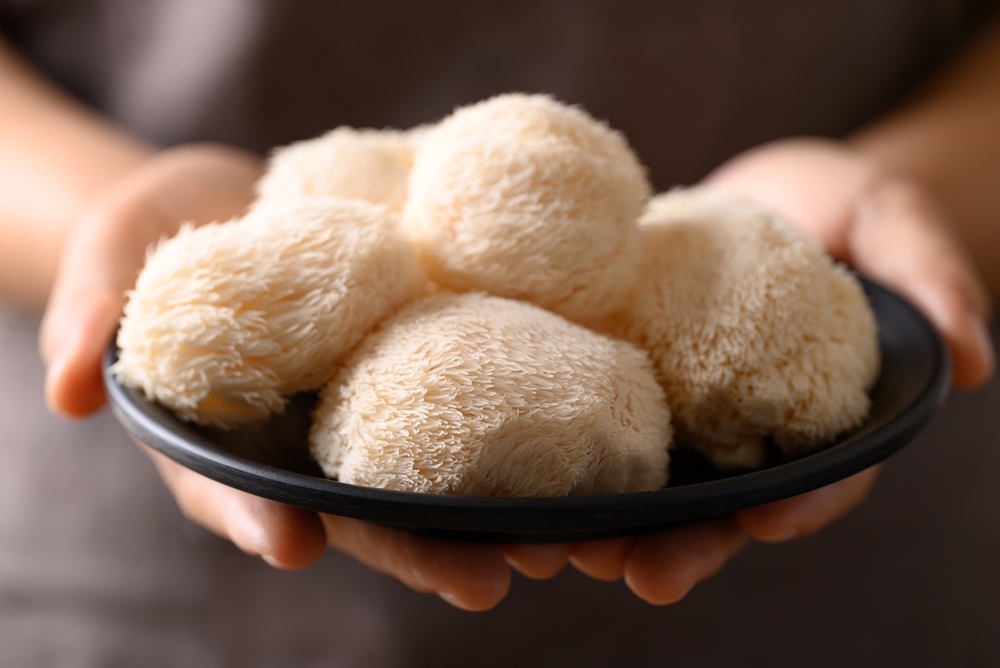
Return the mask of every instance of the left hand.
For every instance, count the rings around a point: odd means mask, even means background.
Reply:
[[[47,401],[54,412],[69,417],[86,416],[105,404],[101,372],[101,356],[117,326],[127,289],[132,288],[150,245],[175,234],[185,220],[200,224],[241,215],[250,203],[263,166],[259,157],[231,147],[210,144],[181,146],[158,153],[109,189],[74,226],[67,240],[41,332],[40,348],[47,365]],[[500,547],[429,540],[345,518],[325,516],[247,494],[204,477],[147,448],[158,471],[186,517],[278,569],[305,568],[321,556],[328,544],[420,591],[433,592],[460,608],[476,610],[492,607],[506,596],[511,574]],[[565,547],[518,550],[522,569],[537,576],[551,575],[566,563]]]
[[[892,173],[843,143],[816,139],[792,139],[755,148],[727,162],[708,177],[704,184],[728,191],[773,210],[820,243],[830,255],[908,297],[928,317],[946,341],[954,359],[954,386],[971,389],[990,379],[995,359],[986,326],[990,300],[967,255],[951,234],[946,217],[921,186]],[[623,577],[633,593],[652,604],[667,604],[681,599],[696,583],[712,575],[751,538],[766,542],[781,542],[810,535],[847,513],[863,501],[878,475],[876,466],[852,477],[799,496],[740,511],[733,516],[698,522],[634,537],[574,544],[569,558],[577,569],[597,579],[614,580]]]

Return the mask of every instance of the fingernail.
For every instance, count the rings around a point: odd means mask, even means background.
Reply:
[[[646,600],[652,604],[660,606],[673,605],[679,602],[685,598],[695,586],[696,582],[691,582],[682,588],[679,593],[668,598],[651,601],[647,599]]]
[[[272,555],[268,554],[263,554],[259,556],[262,560],[270,566],[277,569],[282,569],[281,565]]]
[[[72,350],[78,347],[85,332],[85,320],[80,316],[83,314],[76,314],[75,318],[62,318],[63,326],[54,332],[54,343],[50,349],[51,357],[49,361],[50,367],[58,361],[68,357]]]
[[[684,599],[691,591],[695,587],[696,582],[690,582],[682,591],[670,604],[676,603]]]
[[[796,538],[798,534],[798,529],[792,527],[788,527],[771,535],[759,536],[758,539],[763,542],[774,543],[783,543]]]
[[[47,372],[50,376],[55,370],[60,368],[65,365],[65,361],[68,356],[67,352],[69,348],[69,336],[61,336],[54,347],[51,355],[47,361]]]
[[[471,609],[457,597],[449,592],[439,592],[438,596],[446,602],[451,605],[462,610],[468,611]]]
[[[77,327],[61,334],[53,347],[51,357],[48,361],[47,368],[47,378],[53,377],[56,371],[61,371],[68,361],[74,349],[78,347],[83,334],[81,328]]]
[[[975,343],[982,356],[984,365],[987,370],[987,377],[992,374],[995,362],[995,354],[991,337],[981,317],[970,311],[968,316]]]
[[[506,563],[508,567],[525,577],[532,578],[532,575],[525,571],[525,570],[517,560],[513,558],[506,555],[503,555],[504,562]]]
[[[56,354],[47,367],[45,377],[45,397],[49,410],[57,414],[64,414],[64,409],[60,397],[57,386],[62,376],[69,359],[68,355]]]

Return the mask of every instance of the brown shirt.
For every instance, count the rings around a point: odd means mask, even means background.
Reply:
[[[733,153],[768,139],[797,134],[841,135],[890,106],[944,56],[976,15],[976,5],[958,0],[839,0],[835,3],[786,0],[511,0],[499,4],[461,0],[335,2],[225,0],[0,0],[0,27],[56,79],[139,133],[165,143],[214,138],[261,150],[317,134],[338,124],[405,127],[438,119],[456,106],[507,91],[551,92],[566,101],[580,104],[625,132],[649,166],[658,189],[694,180]]]

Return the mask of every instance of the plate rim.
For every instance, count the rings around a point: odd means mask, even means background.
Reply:
[[[856,437],[795,460],[767,468],[714,480],[644,492],[568,497],[490,497],[424,494],[359,486],[282,469],[221,450],[195,433],[190,440],[158,423],[149,407],[132,400],[137,392],[119,384],[109,369],[118,355],[114,339],[104,352],[102,367],[105,389],[113,412],[131,437],[197,473],[251,494],[311,510],[370,521],[407,530],[423,530],[492,535],[511,533],[525,536],[594,531],[643,530],[677,522],[699,519],[786,498],[841,480],[887,458],[909,442],[924,425],[947,394],[951,376],[951,358],[944,342],[922,313],[895,292],[865,277],[859,277],[867,292],[875,292],[896,302],[930,337],[934,356],[930,378],[910,404],[889,422]],[[485,512],[498,513],[488,529],[475,519]],[[550,515],[575,511],[554,526]],[[261,482],[271,483],[271,488],[262,488]]]

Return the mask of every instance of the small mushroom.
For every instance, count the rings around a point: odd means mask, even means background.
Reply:
[[[407,132],[390,130],[355,129],[348,127],[339,127],[317,138],[297,142],[275,150],[269,161],[267,172],[257,185],[260,203],[279,202],[307,196],[332,196],[361,200],[381,205],[398,212],[406,200],[409,173],[413,163],[414,148],[427,129],[422,127]]]
[[[150,255],[128,300],[118,336],[119,358],[113,370],[122,384],[143,389],[146,395],[175,410],[182,418],[225,428],[282,411],[288,394],[319,388],[328,381],[341,357],[364,338],[376,324],[422,292],[425,280],[409,242],[398,230],[396,216],[383,207],[354,200],[331,198],[308,198],[259,207],[242,219],[198,228],[187,226]]]

